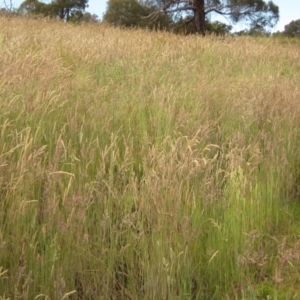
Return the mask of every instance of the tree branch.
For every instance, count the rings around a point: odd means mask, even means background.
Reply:
[[[12,0],[8,1],[10,2],[9,5],[7,5],[6,0],[3,0],[3,3],[7,11],[12,12],[13,11],[13,7]]]
[[[165,10],[162,11],[168,13],[178,12],[184,10],[194,10],[196,9],[192,6],[188,6],[184,7],[179,7],[175,9]]]

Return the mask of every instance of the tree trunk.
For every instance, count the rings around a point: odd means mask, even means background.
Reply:
[[[64,19],[64,12],[63,8],[59,8],[58,13],[59,18],[62,20]]]
[[[205,34],[205,12],[204,7],[205,1],[203,0],[194,0],[194,18],[196,31],[204,36]]]

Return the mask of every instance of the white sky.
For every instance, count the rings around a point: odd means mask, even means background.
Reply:
[[[293,20],[300,19],[300,0],[273,0],[274,3],[279,6],[280,12],[280,19],[277,25],[273,31],[278,31],[276,30],[283,31],[285,26]],[[89,0],[89,8],[86,10],[97,15],[101,18],[106,9],[107,0]],[[21,0],[12,0],[13,6],[18,7],[23,1]],[[3,1],[6,1],[7,4],[11,0],[0,0],[0,6],[3,6]],[[48,1],[43,1],[46,2]]]

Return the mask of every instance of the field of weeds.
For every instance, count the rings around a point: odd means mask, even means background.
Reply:
[[[0,299],[108,299],[167,300],[208,299],[300,299],[300,61],[299,42],[293,39],[178,36],[162,32],[128,31],[97,25],[72,25],[46,20],[0,17]]]

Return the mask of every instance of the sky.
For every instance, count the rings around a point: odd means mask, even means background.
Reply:
[[[296,20],[300,19],[300,0],[273,0],[274,3],[279,6],[280,12],[280,19],[276,27],[271,31],[283,31],[285,25],[289,24],[292,20]],[[85,10],[97,15],[102,19],[104,11],[106,10],[107,0],[89,0],[89,8]],[[13,6],[18,7],[23,0],[12,0]],[[9,3],[10,0],[6,0],[6,3]],[[2,3],[4,0],[0,0]],[[1,3],[0,6],[4,6]],[[48,1],[43,1],[46,2]]]

